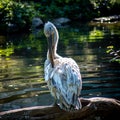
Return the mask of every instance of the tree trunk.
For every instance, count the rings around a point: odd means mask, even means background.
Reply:
[[[19,109],[14,110],[6,111],[0,113],[0,120],[79,120],[77,119],[84,120],[115,120],[116,117],[119,120],[120,120],[120,101],[119,101],[115,99],[99,97],[93,97],[95,98],[91,98],[87,99],[83,98],[80,99],[82,104],[82,109],[80,110],[75,111],[71,112],[67,112],[63,110],[62,110],[57,106],[41,106],[31,107]]]

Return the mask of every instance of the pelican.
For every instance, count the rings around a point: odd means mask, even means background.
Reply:
[[[57,46],[59,37],[58,32],[56,28],[53,23],[49,22],[46,22],[44,26],[44,33],[47,38],[48,47],[47,58],[45,61],[44,66],[45,80],[47,84],[52,96],[54,97],[55,103],[57,105],[62,109],[68,111],[78,110],[81,109],[82,106],[80,100],[77,98],[79,98],[82,87],[82,81],[79,67],[78,66],[75,61],[71,58],[61,57],[61,56],[57,54]]]

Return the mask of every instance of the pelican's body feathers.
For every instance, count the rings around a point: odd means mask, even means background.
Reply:
[[[47,60],[46,60],[44,65],[45,81],[47,82],[48,86],[49,89],[52,95],[55,99],[61,108],[65,110],[69,111],[82,108],[81,107],[81,102],[79,100],[80,93],[82,88],[82,83],[80,71],[78,66],[74,60],[70,58],[62,57],[58,55],[57,55],[56,51],[56,47],[55,50],[53,47],[54,54],[53,52],[53,57],[50,58],[50,54],[49,49],[47,55]],[[52,24],[50,25],[52,26],[54,25]],[[48,23],[50,24],[50,22]]]

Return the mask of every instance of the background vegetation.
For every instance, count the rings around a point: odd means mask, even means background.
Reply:
[[[5,27],[14,25],[15,28],[17,26],[18,29],[29,28],[31,25],[31,21],[34,16],[38,16],[45,21],[45,20],[62,17],[67,17],[71,19],[72,20],[76,20],[87,21],[92,19],[95,17],[96,17],[120,14],[120,10],[119,12],[120,6],[120,0],[63,0],[39,0],[1,0],[0,3],[0,24],[4,26],[5,29]]]
[[[91,20],[96,17],[106,16],[115,15],[120,15],[120,0],[0,0],[0,31],[4,32],[9,30],[9,28],[13,28],[11,29],[17,31],[29,30],[30,26],[31,28],[32,19],[35,17],[39,17],[44,21],[51,20],[55,18],[64,17],[66,17],[72,20],[73,21],[79,21],[84,22],[82,21],[87,21]],[[110,49],[108,46],[108,50],[107,53],[113,54],[114,59],[113,60],[119,61],[119,50],[114,50],[114,49],[110,47]]]

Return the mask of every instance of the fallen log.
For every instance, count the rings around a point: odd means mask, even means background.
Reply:
[[[120,119],[120,101],[116,99],[109,98],[97,97],[93,97],[95,98],[91,98],[85,99],[87,98],[82,98],[80,99],[83,107],[82,108],[81,110],[71,112],[67,112],[63,110],[62,110],[57,106],[40,106],[30,107],[19,109],[7,111],[0,112],[0,120],[79,120],[77,119],[84,120],[115,120],[115,118]]]

